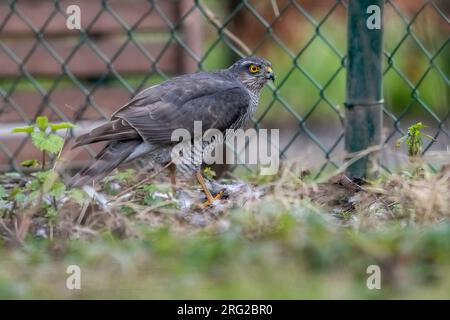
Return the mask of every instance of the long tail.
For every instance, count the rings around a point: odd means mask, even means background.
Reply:
[[[69,181],[68,185],[72,187],[77,187],[92,183],[92,181],[97,181],[102,179],[128,158],[128,157],[142,141],[136,139],[136,140],[121,141],[109,143],[96,157],[95,162],[91,165],[78,173]]]

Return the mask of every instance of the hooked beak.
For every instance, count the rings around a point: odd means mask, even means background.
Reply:
[[[266,67],[266,72],[265,76],[267,80],[272,80],[273,83],[275,80],[275,76],[271,67]]]

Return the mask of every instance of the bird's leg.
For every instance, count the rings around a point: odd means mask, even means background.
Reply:
[[[172,191],[175,195],[176,191],[176,165],[173,163],[171,163],[168,168],[169,170],[170,179],[171,183]]]
[[[211,193],[206,184],[205,178],[203,176],[200,170],[199,172],[196,172],[196,177],[204,192],[207,198],[207,201],[203,204],[205,207],[211,205],[214,201],[218,200],[223,197],[224,192],[222,191],[220,191],[217,195],[213,197]]]

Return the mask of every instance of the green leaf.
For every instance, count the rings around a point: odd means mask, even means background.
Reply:
[[[9,178],[16,179],[20,179],[22,175],[20,173],[16,172],[7,172],[3,174],[5,175],[4,176]]]
[[[423,122],[419,122],[411,126],[413,129],[416,129],[426,128],[429,127],[423,124],[421,123]]]
[[[34,132],[31,134],[33,143],[36,147],[38,149],[41,151],[46,151],[50,153],[54,154],[58,153],[61,149],[63,145],[63,139],[59,136],[54,134],[50,134],[47,136],[44,132],[40,131],[38,132]]]
[[[433,141],[438,141],[432,136],[427,134],[423,134],[423,132],[421,135]]]
[[[48,178],[50,173],[50,171],[41,171],[39,172],[33,173],[32,176],[35,177],[35,178],[30,181],[29,184],[29,189],[32,191],[37,191],[41,189],[44,183]]]
[[[38,116],[36,119],[36,125],[41,131],[45,131],[48,127],[48,120],[47,116]]]
[[[49,136],[48,134],[47,140],[45,146],[46,146],[46,150],[50,153],[56,154],[57,153],[62,149],[64,141],[60,136],[54,134],[50,134]]]
[[[69,197],[79,204],[80,205],[82,205],[85,199],[85,194],[82,190],[74,188],[69,191]]]
[[[155,193],[157,190],[157,186],[154,184],[147,184],[143,186],[142,189],[148,193],[151,194]]]
[[[133,169],[127,169],[127,170],[119,172],[115,175],[115,177],[118,181],[122,183],[126,183],[131,182],[136,175],[136,171]]]
[[[157,203],[159,198],[155,197],[155,193],[157,190],[157,186],[154,184],[147,184],[142,188],[146,193],[143,200],[144,204],[149,205],[153,205]]]
[[[38,149],[41,151],[45,151],[46,136],[44,132],[38,131],[39,132],[35,132],[31,133],[32,141],[33,145]]]
[[[32,176],[36,177],[40,182],[44,182],[45,180],[49,178],[49,177],[52,173],[51,169],[46,171],[41,171],[33,173]]]
[[[144,198],[142,199],[144,204],[147,205],[154,205],[159,204],[165,201],[167,201],[166,197],[163,195],[170,195],[171,191],[171,187],[166,185],[147,184],[147,185],[142,186],[141,190],[145,191]],[[173,204],[169,203],[168,203],[164,206],[169,206]]]
[[[55,222],[58,216],[58,213],[56,209],[51,205],[44,205],[43,208],[45,210],[45,214],[46,218],[48,218],[51,222]]]
[[[53,184],[50,191],[50,195],[54,196],[57,199],[61,198],[63,196],[66,189],[65,185],[62,182],[58,181],[57,181],[53,183]]]
[[[33,168],[39,167],[40,166],[40,162],[37,160],[26,160],[20,163],[20,165],[24,167]]]
[[[210,179],[212,179],[216,176],[216,172],[210,167],[205,167],[203,171],[204,174]]]
[[[130,215],[136,212],[135,211],[133,208],[132,208],[128,206],[124,205],[125,206],[122,206],[120,211],[124,214],[126,215]]]
[[[59,179],[58,173],[53,170],[50,170],[45,173],[47,174],[44,181],[43,182],[42,189],[44,193],[49,193],[52,195],[57,196],[59,191],[58,190],[62,187],[57,185],[59,182],[58,177]],[[53,190],[57,190],[55,194],[52,194]]]
[[[50,127],[52,131],[57,131],[63,129],[68,129],[73,128],[76,126],[71,123],[67,122],[62,122],[62,123],[55,124],[57,123],[50,124]]]
[[[3,186],[0,185],[0,199],[3,199],[8,197],[8,195],[6,191]]]
[[[12,196],[16,202],[21,203],[25,203],[27,200],[27,198],[20,188],[15,188],[11,194],[11,198]]]
[[[13,129],[12,132],[13,133],[32,133],[34,131],[34,127],[32,126],[26,126],[24,127],[18,127]]]

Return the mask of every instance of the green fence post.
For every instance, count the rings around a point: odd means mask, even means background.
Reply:
[[[347,43],[348,47],[347,64],[346,99],[345,148],[348,153],[348,160],[356,156],[353,163],[347,169],[347,175],[352,178],[364,178],[368,176],[371,168],[372,162],[376,160],[376,152],[363,157],[357,153],[371,147],[381,144],[382,116],[383,97],[382,88],[382,79],[383,29],[382,20],[384,0],[349,0],[348,11],[348,20]]]

